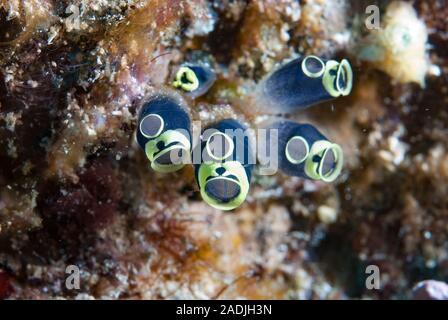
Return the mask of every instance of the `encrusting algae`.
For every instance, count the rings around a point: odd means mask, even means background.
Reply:
[[[405,83],[414,82],[420,84],[423,88],[425,84],[425,77],[429,68],[429,61],[427,49],[428,45],[428,31],[424,22],[418,16],[411,3],[400,1],[393,1],[386,7],[384,15],[381,16],[381,26],[378,30],[374,29],[370,31],[370,35],[363,41],[358,55],[361,60],[370,61],[374,66],[388,74],[391,78],[400,83]]]

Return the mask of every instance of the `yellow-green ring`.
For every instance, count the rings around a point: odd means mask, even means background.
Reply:
[[[206,143],[206,150],[209,156],[215,160],[220,161],[225,159],[231,155],[235,147],[232,139],[227,135],[221,132],[216,132],[212,134],[211,134]],[[216,156],[211,152],[209,143],[211,138],[215,136],[216,135],[221,135],[229,142],[230,148],[225,154],[223,157],[218,157]]]
[[[148,114],[140,121],[139,128],[140,132],[144,137],[149,138],[153,138],[159,136],[161,132],[162,132],[165,125],[164,120],[160,115],[156,114]],[[148,135],[144,133],[141,126],[145,119],[151,116],[152,117],[154,116],[159,118],[161,122],[161,125],[159,129],[155,135]]]
[[[346,96],[351,92],[353,83],[353,72],[350,64],[347,59],[343,59],[339,65],[336,80],[336,85],[339,92],[344,96]],[[345,68],[347,76],[345,89],[341,89],[339,85],[339,79],[344,69]]]
[[[322,181],[327,182],[333,182],[339,175],[342,170],[343,162],[343,152],[341,147],[337,144],[332,144],[332,146],[327,149],[324,153],[322,157],[322,162],[324,158],[325,160],[325,155],[330,151],[334,152],[336,160],[336,168],[332,171],[331,171],[329,175],[326,176],[322,174],[322,165],[319,166],[319,173],[318,173]]]
[[[190,68],[185,66],[181,67],[180,67],[176,74],[175,80],[173,81],[173,85],[174,87],[183,89],[184,91],[191,92],[198,89],[199,87],[199,80],[196,75],[194,71]],[[181,81],[184,74],[191,83],[187,84]]]
[[[285,155],[289,162],[290,162],[293,164],[299,164],[306,160],[307,156],[308,157],[310,149],[309,146],[308,142],[302,137],[300,136],[293,136],[287,143],[285,149]],[[299,160],[292,158],[288,151],[288,147],[292,140],[297,140],[297,139],[301,140],[305,143],[307,151],[306,154],[303,158]]]
[[[312,55],[308,55],[310,56],[305,57],[303,61],[302,62],[301,67],[304,74],[311,78],[317,78],[323,75],[325,71],[325,63],[319,57]],[[310,72],[306,66],[306,63],[308,59],[313,58],[317,60],[318,60],[322,67],[320,71],[317,73]]]

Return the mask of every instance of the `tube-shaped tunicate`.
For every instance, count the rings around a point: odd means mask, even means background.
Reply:
[[[173,96],[166,94],[160,94],[150,98],[149,100],[145,102],[140,112],[138,120],[138,126],[136,135],[137,141],[151,163],[151,167],[156,171],[161,172],[172,172],[181,169],[185,164],[190,162],[191,148],[191,121],[188,113],[180,100]]]
[[[309,124],[301,124],[287,120],[277,120],[264,125],[267,130],[266,140],[259,146],[269,149],[260,154],[264,157],[261,161],[266,162],[267,160],[274,161],[280,170],[286,174],[292,176],[296,176],[314,180],[321,180],[327,182],[332,182],[338,177],[342,169],[343,163],[343,153],[341,147],[337,144],[331,142],[313,126]],[[268,157],[270,159],[263,159]],[[275,141],[270,140],[275,139]]]
[[[246,127],[236,120],[230,119],[225,119],[207,128],[203,133],[200,145],[198,146],[201,150],[202,160],[200,164],[195,165],[196,177],[202,197],[209,205],[222,210],[231,210],[236,208],[244,202],[248,194],[253,166],[250,139],[247,134]]]
[[[215,73],[207,64],[199,63],[194,64],[192,63],[188,63],[181,66],[177,71],[173,82],[173,86],[184,91],[186,95],[192,98],[196,98],[205,94],[206,94],[211,87],[214,83],[216,79]]]
[[[272,114],[289,114],[315,104],[333,99],[342,96],[346,96],[351,92],[353,79],[353,73],[349,62],[345,58],[340,62],[333,60],[324,60],[316,56],[311,55],[293,60],[283,65],[265,77],[259,84],[256,93],[256,105],[264,112]]]

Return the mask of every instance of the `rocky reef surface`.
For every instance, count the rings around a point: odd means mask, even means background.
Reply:
[[[185,298],[202,299],[222,298],[283,299],[411,298],[415,283],[428,279],[448,281],[448,43],[448,5],[442,0],[403,2],[376,1],[382,17],[380,30],[367,30],[365,9],[372,1],[338,0],[98,0],[0,0],[0,298],[153,299]],[[265,74],[287,59],[306,54],[351,60],[355,78],[352,95],[296,114],[291,118],[311,122],[342,146],[346,160],[342,176],[331,185],[284,176],[255,176],[247,202],[231,213],[223,213],[202,203],[191,167],[174,174],[153,173],[134,139],[138,110],[147,95],[169,87],[174,68],[199,51],[214,61],[218,78],[210,93],[189,104],[193,119],[207,123],[225,117],[239,118],[250,124],[261,116],[248,105],[245,98]],[[365,288],[367,265],[377,265],[382,273],[378,291]],[[80,289],[70,290],[65,285],[69,264],[80,269]]]

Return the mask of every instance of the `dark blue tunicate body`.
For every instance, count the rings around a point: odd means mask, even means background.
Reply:
[[[232,210],[240,206],[245,200],[249,191],[252,171],[254,163],[254,158],[250,147],[251,140],[248,135],[247,128],[239,122],[232,119],[226,119],[214,124],[203,131],[202,135],[201,142],[197,147],[201,153],[201,162],[195,165],[195,175],[203,200],[213,207],[223,210]]]
[[[322,102],[334,99],[340,96],[347,96],[351,91],[352,87],[353,75],[351,67],[348,61],[344,59],[340,62],[333,60],[324,60],[314,56],[307,56],[305,57],[296,59],[289,62],[275,70],[262,81],[261,89],[261,93],[258,99],[259,103],[267,113],[273,113],[284,114],[291,113]]]
[[[325,136],[318,131],[315,127],[309,124],[301,124],[294,122],[285,120],[272,123],[267,129],[278,129],[278,142],[277,146],[278,154],[278,163],[279,169],[289,176],[296,176],[304,178],[309,178],[305,171],[305,161],[298,164],[291,163],[287,158],[285,152],[288,141],[295,136],[300,136],[304,138],[310,147],[317,141],[328,140]],[[271,135],[268,130],[268,136],[267,146],[271,146],[270,139]],[[268,154],[270,156],[277,156]]]
[[[265,85],[264,92],[269,99],[282,106],[288,111],[305,108],[311,105],[328,100],[333,99],[333,97],[327,92],[322,84],[322,78],[310,78],[304,74],[301,67],[302,59],[296,59],[283,66],[272,74],[267,80]]]
[[[177,71],[173,85],[177,88],[182,89],[187,96],[192,98],[196,98],[201,96],[207,93],[212,86],[216,80],[216,76],[214,72],[208,64],[202,63],[188,63],[181,66],[181,68]],[[190,87],[196,82],[197,87],[193,89]]]
[[[233,136],[231,135],[233,142],[236,147],[230,156],[223,160],[222,162],[229,161],[236,161],[240,162],[243,166],[246,172],[249,181],[250,181],[254,164],[254,158],[250,144],[249,138],[246,133],[247,128],[239,122],[233,119],[225,119],[208,127],[204,130],[213,129],[223,133],[230,132],[230,133],[234,132],[235,134]],[[200,151],[203,156],[206,143],[203,139],[200,144],[201,151]],[[195,164],[196,174],[199,168],[200,164]],[[240,145],[243,148],[239,148]]]
[[[198,89],[197,89],[192,92],[186,95],[190,94],[195,97],[198,97],[208,92],[208,91],[214,83],[216,79],[215,73],[212,71],[210,67],[203,65],[185,65],[188,67],[193,70],[199,81],[199,85]]]
[[[191,139],[191,133],[190,129],[191,125],[191,121],[189,116],[185,109],[173,98],[165,95],[161,95],[153,98],[142,107],[139,117],[138,124],[149,114],[158,114],[164,121],[164,127],[163,131],[174,130],[182,130],[179,132],[187,132],[189,136],[187,138]],[[152,139],[143,136],[139,129],[137,131],[137,141],[142,149],[145,150],[146,143]]]

